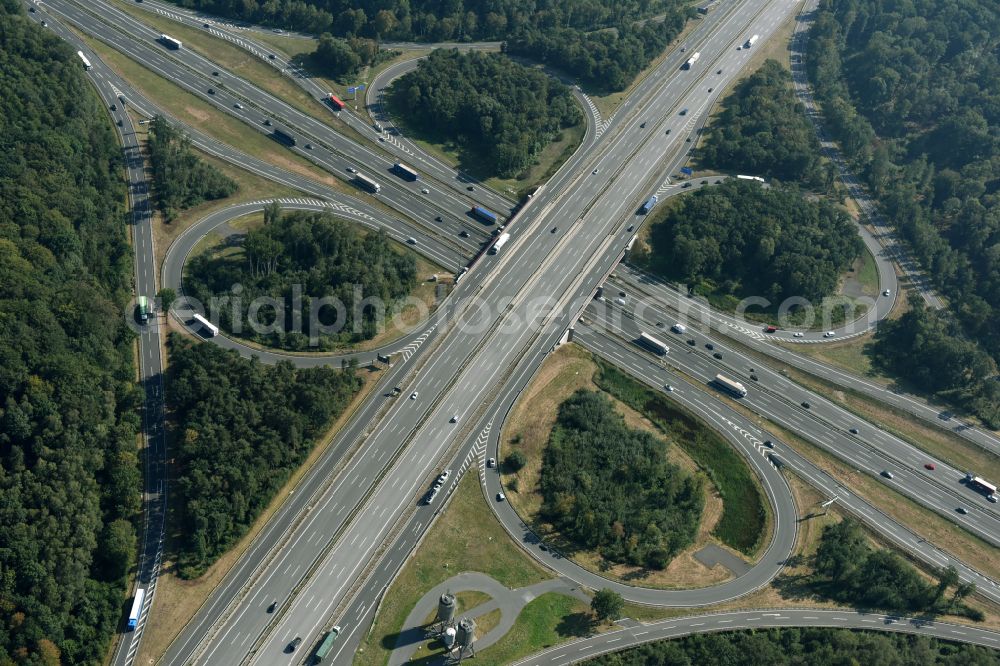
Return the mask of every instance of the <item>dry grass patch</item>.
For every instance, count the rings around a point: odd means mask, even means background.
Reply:
[[[539,515],[543,501],[539,488],[540,474],[544,450],[557,420],[559,406],[579,389],[602,391],[592,380],[598,367],[589,353],[574,345],[563,345],[543,363],[528,389],[523,394],[508,420],[501,438],[504,447],[500,455],[515,449],[524,454],[527,462],[517,473],[504,475],[504,484],[510,491],[515,484],[518,491],[508,492],[507,497],[522,518],[541,534],[555,541],[560,539],[550,525],[541,521]],[[622,564],[610,564],[593,551],[577,551],[567,555],[576,563],[605,577],[635,585],[665,588],[688,588],[710,586],[731,579],[732,573],[723,566],[707,567],[694,557],[694,553],[710,542],[727,548],[711,535],[723,513],[723,503],[714,486],[705,477],[704,490],[704,508],[695,542],[675,557],[665,570],[653,570]],[[663,433],[644,415],[610,395],[605,393],[630,428],[645,430],[662,441]],[[689,473],[700,474],[698,466],[677,444],[665,445],[667,460]],[[727,547],[733,554],[745,560],[745,556]]]
[[[485,636],[499,625],[502,617],[501,609],[497,608],[481,616],[475,620],[476,624],[476,633],[477,637],[481,638]]]
[[[221,557],[197,580],[182,580],[174,574],[174,563],[168,559],[164,561],[162,571],[158,579],[153,610],[158,621],[146,625],[136,663],[153,663],[165,653],[170,644],[238,561],[257,535],[293,492],[306,473],[310,471],[341,429],[368,398],[381,377],[379,372],[366,372],[361,368],[364,385],[351,404],[323,435],[306,460],[279,491],[243,537],[231,550]],[[173,528],[168,525],[166,553],[170,554]],[[171,478],[170,483],[176,483],[176,478]]]
[[[463,571],[478,571],[490,576],[507,587],[518,588],[548,579],[552,576],[527,555],[510,537],[485,504],[477,473],[473,470],[462,478],[446,509],[432,526],[388,590],[375,619],[372,630],[362,642],[354,660],[355,666],[380,666],[386,662],[406,618],[417,602],[428,590]]]

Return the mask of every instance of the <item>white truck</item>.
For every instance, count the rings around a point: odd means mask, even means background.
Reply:
[[[754,34],[745,42],[744,47],[745,49],[749,49],[756,43],[759,38],[759,34]]]
[[[502,248],[510,239],[510,233],[502,233],[488,250],[488,254],[494,255],[498,253]]]
[[[690,70],[699,59],[700,57],[700,52],[695,52],[686,62],[683,68]]]

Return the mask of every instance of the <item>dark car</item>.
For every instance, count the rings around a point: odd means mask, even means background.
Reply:
[[[686,107],[679,112],[679,115],[683,116],[687,114],[688,110]]]
[[[714,345],[711,343],[706,343],[705,346],[706,349],[710,350],[714,350]]]
[[[689,339],[688,341],[687,339],[687,344],[691,346],[696,346],[697,342],[693,339]]]
[[[265,119],[262,123],[266,126],[272,126],[272,121],[269,119]]]
[[[464,238],[468,238],[470,235],[468,231],[464,230],[462,230],[459,234],[460,237]]]
[[[757,382],[759,379],[757,375],[755,374],[750,374],[749,376],[751,380]]]
[[[632,232],[634,229],[634,225],[629,225],[631,226],[628,226],[626,231],[628,232]]]
[[[964,507],[960,506],[961,507],[957,507],[956,511],[960,514],[964,515],[968,514],[968,510]]]
[[[802,407],[806,409],[809,409],[811,406],[809,402],[805,401],[804,400],[801,404]]]
[[[722,353],[716,352],[713,355],[713,357],[719,360],[721,360],[723,357]]]
[[[295,651],[297,647],[302,643],[302,637],[296,637],[289,643],[286,649],[286,652],[290,653]]]
[[[640,128],[644,128],[646,127],[646,123],[644,122],[640,124]]]
[[[468,191],[474,191],[475,189],[474,185],[468,185],[467,188]]]
[[[268,58],[273,60],[276,59],[276,55],[274,54],[269,54]]]
[[[215,92],[214,88],[209,88],[207,92],[209,93],[207,94],[214,95],[215,93]]]
[[[858,435],[859,433],[859,429],[855,427],[853,427],[849,429],[849,431],[851,434]]]
[[[218,71],[214,71],[213,70],[212,75],[217,77],[219,76],[219,72]]]
[[[774,448],[774,444],[772,440],[767,440],[763,443],[765,447],[773,449]]]
[[[722,74],[722,69],[718,69],[720,70],[717,70],[717,74]]]
[[[665,132],[666,135],[669,135],[671,133],[671,129],[667,129]]]
[[[682,188],[689,188],[692,186],[690,182],[685,182],[682,186]]]
[[[555,233],[558,231],[558,227],[553,227],[552,229],[551,227],[550,233]]]
[[[268,606],[267,611],[268,613],[272,613],[276,610],[277,606],[277,600],[275,600]]]

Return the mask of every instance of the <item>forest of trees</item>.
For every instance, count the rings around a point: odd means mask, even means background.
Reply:
[[[580,390],[560,405],[557,422],[544,453],[540,482],[543,499],[541,515],[577,547],[597,551],[605,560],[656,569],[664,569],[676,554],[692,543],[698,528],[703,507],[703,494],[700,480],[666,461],[666,442],[645,431],[630,429],[604,393]]]
[[[880,323],[869,349],[876,367],[903,380],[908,384],[953,404],[960,405],[992,424],[1000,425],[1000,382],[996,381],[997,364],[982,348],[963,336],[953,318],[925,306],[922,298],[915,295],[910,297],[910,309],[897,319],[888,319]]]
[[[707,137],[698,152],[697,161],[709,168],[732,172],[744,173],[798,183],[816,190],[826,190],[833,182],[834,170],[823,166],[819,143],[814,130],[792,88],[790,73],[776,61],[769,59],[753,74],[739,83],[722,102],[723,111],[713,122]]]
[[[180,211],[197,205],[205,201],[224,198],[236,192],[237,184],[217,169],[199,159],[192,150],[189,138],[178,131],[163,116],[157,116],[149,124],[148,149],[154,185],[155,203],[169,224]]]
[[[621,90],[681,32],[685,21],[695,11],[686,3],[676,0],[552,0],[541,4],[519,0],[493,0],[486,2],[463,0],[272,0],[172,0],[177,4],[240,20],[344,38],[437,42],[480,40],[507,40],[510,52],[554,65],[601,90]],[[329,49],[342,65],[353,60],[348,54],[351,44],[339,43]],[[352,51],[364,61],[363,53],[354,47]]]
[[[378,333],[395,304],[408,295],[416,283],[416,264],[413,254],[398,252],[384,233],[362,231],[354,224],[329,214],[298,211],[281,214],[279,206],[271,206],[265,212],[264,225],[249,232],[243,239],[240,253],[199,254],[189,261],[185,283],[187,292],[207,304],[214,295],[228,296],[235,285],[241,285],[239,307],[224,306],[219,313],[222,327],[237,335],[279,348],[298,349],[327,349],[372,338]],[[275,324],[267,331],[255,330],[249,324],[248,314],[259,296],[276,298],[283,304],[284,318],[279,320],[273,307],[265,306],[256,315],[262,325]],[[322,329],[312,330],[311,298],[332,300],[344,305],[339,309],[333,304],[323,306],[315,316]],[[385,312],[380,312],[379,303],[385,304]],[[240,319],[234,321],[234,308]]]
[[[175,487],[176,525],[181,536],[177,554],[180,576],[191,578],[198,576],[240,538],[311,451],[318,437],[338,415],[342,414],[363,382],[353,369],[336,370],[328,367],[297,369],[288,361],[268,366],[210,344],[195,343],[174,333],[168,338],[169,366],[166,398],[173,415],[178,482]]]
[[[669,278],[692,284],[707,280],[723,292],[740,296],[763,296],[776,304],[788,297],[803,297],[817,303],[835,290],[840,276],[859,255],[864,246],[847,212],[824,200],[811,201],[804,198],[798,189],[790,186],[761,187],[758,183],[734,180],[681,197],[671,208],[665,218],[653,225],[650,232],[651,251],[646,261],[651,269]]]
[[[823,596],[845,605],[893,612],[916,613],[951,613],[964,615],[977,620],[983,620],[983,613],[961,602],[975,591],[974,583],[961,583],[954,567],[939,571],[937,584],[928,583],[913,566],[891,551],[870,546],[862,526],[855,520],[849,518],[825,528],[813,559],[814,571],[810,585]],[[949,588],[953,588],[951,595],[946,594]]]
[[[996,48],[996,35],[1000,33],[1000,6],[990,0],[918,0],[886,3],[878,0],[823,0],[812,32],[807,63],[829,128],[881,204],[882,213],[902,233],[936,286],[948,299],[958,329],[996,359],[1000,359],[1000,123],[1000,53]],[[977,397],[978,414],[999,428],[1000,397],[992,390]]]
[[[0,664],[100,664],[124,613],[126,578],[134,562],[141,483],[138,456],[142,395],[135,382],[132,335],[123,312],[131,293],[132,257],[128,244],[122,152],[104,106],[87,82],[74,49],[26,19],[21,2],[0,1],[0,235],[0,601]]]
[[[620,652],[605,655],[584,663],[596,666],[807,666],[1000,666],[1000,652],[966,643],[954,643],[924,636],[894,633],[864,632],[841,629],[801,627],[797,628],[698,634],[673,640],[650,643]]]
[[[464,53],[454,50],[436,50],[413,71],[396,81],[389,92],[391,110],[423,135],[440,142],[455,141],[463,152],[475,155],[475,161],[487,163],[489,171],[504,177],[512,177],[530,165],[532,158],[559,135],[560,130],[581,123],[582,115],[568,88],[539,71],[522,66],[501,55],[473,51]]]

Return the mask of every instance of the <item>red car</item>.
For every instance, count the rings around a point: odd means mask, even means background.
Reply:
[[[928,470],[935,470],[935,465],[932,463],[927,463],[923,466]]]

